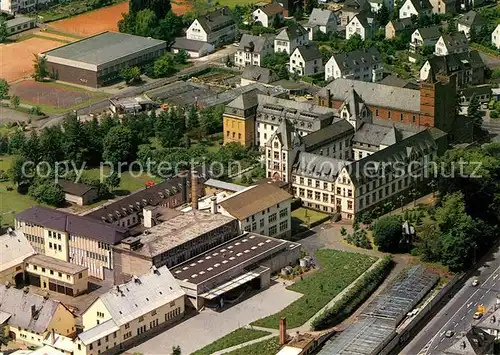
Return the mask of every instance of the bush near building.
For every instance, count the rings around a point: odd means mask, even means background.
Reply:
[[[358,306],[370,296],[383,281],[393,265],[392,257],[390,255],[384,257],[379,263],[379,264],[369,271],[359,280],[353,286],[334,306],[330,308],[313,320],[312,324],[313,330],[320,330],[332,327],[339,323],[349,316]]]
[[[287,318],[287,327],[292,328],[300,326],[310,319],[343,290],[353,282],[375,262],[377,258],[361,254],[335,250],[326,249],[316,250],[315,255],[322,267],[314,273],[303,278],[287,288],[289,290],[302,293],[303,296],[276,314],[264,318],[252,323],[252,325],[277,329],[279,325],[279,320],[282,316]]]
[[[267,340],[249,345],[246,346],[225,354],[230,355],[253,355],[257,354],[262,355],[275,355],[280,350],[281,346],[280,347],[278,336]]]

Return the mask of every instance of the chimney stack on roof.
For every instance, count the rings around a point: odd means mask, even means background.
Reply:
[[[217,198],[216,196],[212,196],[210,199],[211,203],[211,213],[213,214],[217,214]]]
[[[191,170],[191,192],[192,206],[192,210],[197,210],[198,208],[198,175],[197,171],[193,170],[192,172]]]

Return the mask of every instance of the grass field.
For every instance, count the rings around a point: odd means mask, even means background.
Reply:
[[[288,306],[278,313],[256,321],[252,325],[270,328],[278,328],[280,317],[287,317],[287,327],[292,328],[300,326],[316,314],[323,307],[356,279],[375,262],[377,258],[361,254],[334,250],[323,249],[315,251],[315,255],[321,265],[319,270],[288,287],[289,290],[301,293],[304,295],[293,303]]]
[[[209,355],[221,350],[240,344],[244,343],[248,341],[260,338],[271,333],[258,330],[253,330],[244,328],[240,328],[219,339],[214,342],[195,352],[191,355]]]
[[[317,211],[311,210],[310,210],[302,207],[292,211],[292,217],[298,218],[298,219],[302,221],[302,223],[307,224],[313,223],[329,216],[329,215]]]
[[[279,341],[278,336],[264,341],[253,344],[247,346],[225,354],[229,355],[275,355],[280,349]]]
[[[153,181],[157,183],[162,181],[160,178],[149,176],[146,174],[139,176],[131,176],[135,174],[128,171],[126,171],[121,174],[120,186],[116,189],[121,190],[125,193],[129,192],[133,192],[137,190],[145,187],[145,183],[149,181]],[[89,169],[84,172],[84,176],[95,179],[100,179],[101,173],[99,167],[94,169]],[[104,166],[103,171],[106,177],[109,173],[109,168]]]

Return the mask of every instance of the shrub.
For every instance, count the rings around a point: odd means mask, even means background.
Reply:
[[[343,296],[337,303],[330,308],[326,310],[320,315],[312,321],[312,326],[314,330],[321,330],[332,327],[339,323],[347,317],[381,284],[392,267],[393,263],[392,256],[388,255],[383,258],[375,267],[365,273]]]
[[[490,112],[490,116],[492,119],[496,119],[500,116],[499,115],[498,111],[494,110],[491,110]]]

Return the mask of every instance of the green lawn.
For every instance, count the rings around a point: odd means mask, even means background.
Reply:
[[[298,219],[302,221],[302,223],[307,224],[313,223],[329,216],[329,215],[317,211],[311,210],[310,210],[302,207],[292,211],[292,217],[298,218]]]
[[[264,341],[249,345],[245,347],[238,349],[226,354],[229,355],[274,355],[280,350],[281,346],[279,345],[279,341],[278,336]]]
[[[0,156],[0,170],[2,170],[6,171],[10,168],[15,157],[14,155],[8,155],[4,156]],[[0,132],[4,134],[3,129],[5,127],[0,127]]]
[[[219,339],[214,342],[195,352],[191,355],[209,355],[221,350],[240,344],[244,343],[248,341],[260,338],[271,333],[258,330],[253,330],[244,328],[240,328]]]
[[[145,183],[149,181],[153,181],[157,183],[162,181],[162,179],[156,177],[148,176],[146,171],[143,175],[139,176],[138,177],[139,173],[131,173],[128,171],[124,171],[121,175],[120,185],[116,190],[122,190],[125,192],[133,192],[137,190],[145,187]],[[95,168],[84,171],[84,176],[95,179],[100,179],[101,173],[99,168]],[[106,174],[106,177],[109,173],[109,167],[104,167],[102,172]],[[132,176],[133,174],[138,176]]]
[[[17,192],[14,185],[9,182],[0,182],[0,213],[2,221],[2,226],[9,226],[13,225],[14,215],[24,210],[33,206],[38,205],[38,203],[28,195],[22,195]],[[14,189],[11,191],[7,191],[8,186]]]
[[[361,254],[335,250],[323,249],[315,251],[315,255],[320,264],[320,269],[309,276],[303,278],[287,288],[292,291],[298,292],[303,294],[303,296],[278,313],[259,320],[251,324],[268,328],[278,328],[280,317],[287,317],[287,327],[292,328],[300,326],[310,319],[323,307],[356,279],[375,262],[377,258]]]

